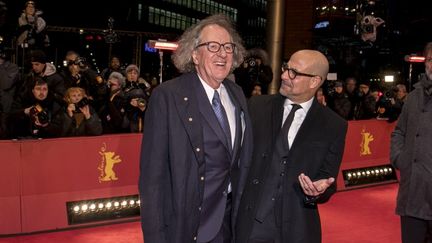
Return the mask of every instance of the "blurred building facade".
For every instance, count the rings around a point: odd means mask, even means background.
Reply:
[[[269,20],[275,16],[267,10],[278,1],[283,1],[285,8],[284,34],[282,53],[285,60],[298,49],[313,48],[321,50],[330,59],[332,72],[338,72],[338,77],[355,76],[364,79],[380,81],[384,73],[394,73],[401,82],[406,79],[409,66],[403,59],[404,55],[419,54],[425,43],[432,40],[432,32],[428,31],[432,23],[431,16],[428,12],[431,8],[432,1],[413,0],[409,1],[379,0],[276,0],[272,1],[262,0],[134,0],[114,3],[103,1],[94,1],[94,7],[90,6],[83,0],[77,0],[66,6],[63,2],[37,1],[37,8],[43,10],[43,16],[47,23],[52,39],[51,52],[60,63],[67,49],[75,49],[71,44],[79,45],[79,52],[96,60],[94,65],[105,67],[111,54],[124,54],[123,62],[144,64],[149,69],[157,69],[159,55],[146,49],[145,44],[148,40],[162,38],[172,42],[188,27],[206,16],[216,13],[224,13],[232,19],[244,40],[246,48],[257,47],[267,49],[273,47],[268,39]],[[6,1],[7,9],[6,25],[11,31],[26,1]],[[109,18],[113,20],[113,29],[118,38],[109,42]],[[416,65],[413,70],[422,69],[421,65]],[[165,63],[169,64],[169,55],[164,56],[168,59]]]

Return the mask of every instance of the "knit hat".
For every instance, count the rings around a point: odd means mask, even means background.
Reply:
[[[335,81],[334,83],[334,87],[343,87],[343,83],[340,81]]]
[[[45,64],[47,61],[47,57],[45,53],[43,51],[39,50],[35,50],[31,52],[30,58],[31,62],[37,62]]]
[[[126,69],[126,73],[130,72],[132,70],[136,70],[139,76],[140,71],[137,65],[131,64],[127,66]]]

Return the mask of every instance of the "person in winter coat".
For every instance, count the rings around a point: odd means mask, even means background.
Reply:
[[[391,138],[391,146],[390,157],[392,165],[400,171],[400,181],[397,199],[396,214],[400,215],[401,227],[402,243],[423,242],[431,242],[432,238],[432,156],[431,144],[432,138],[432,41],[425,46],[425,72],[414,86],[415,89],[409,93]]]
[[[101,135],[103,130],[101,121],[99,117],[91,105],[89,100],[86,95],[84,89],[76,87],[70,87],[66,92],[65,96],[66,106],[59,113],[53,122],[56,126],[59,135],[63,137],[80,136],[90,136]]]

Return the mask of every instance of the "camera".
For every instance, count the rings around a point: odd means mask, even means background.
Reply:
[[[256,67],[254,66],[258,63],[256,63],[256,59],[254,58],[249,58],[247,61],[248,66],[252,67]]]
[[[361,26],[362,28],[363,33],[373,33],[374,31],[374,26],[371,24],[364,24]]]
[[[90,102],[88,98],[87,97],[83,97],[80,101],[75,104],[76,110],[74,111],[78,112],[82,112],[80,110],[80,108],[82,108],[87,105],[89,105]]]
[[[147,87],[146,87],[145,83],[137,82],[133,82],[127,81],[126,84],[125,88],[125,92],[127,93],[135,89],[139,89],[146,90]]]
[[[79,66],[80,69],[84,69],[87,68],[87,63],[85,58],[83,57],[78,57],[77,59],[73,61],[69,61],[68,64],[69,65],[75,65]]]
[[[398,93],[398,88],[396,87],[392,87],[392,88],[384,93],[384,98],[386,101],[390,101],[392,99],[396,98],[396,94]]]
[[[147,103],[146,99],[142,98],[138,98],[137,101],[139,107],[144,107],[148,104]]]
[[[30,109],[30,116],[32,120],[33,123],[37,121],[35,120],[38,120],[40,124],[45,124],[49,122],[49,116],[47,112],[38,104],[37,104]]]

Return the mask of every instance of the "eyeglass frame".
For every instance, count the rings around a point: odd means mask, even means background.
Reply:
[[[234,53],[236,46],[236,44],[231,42],[227,42],[222,44],[218,42],[214,41],[209,41],[207,42],[201,43],[196,46],[196,49],[202,46],[206,46],[208,51],[212,53],[216,53],[220,51],[221,49],[222,46],[224,50],[224,51],[229,54]],[[217,50],[218,51],[214,51],[210,50],[210,44],[218,44],[219,46]],[[228,43],[229,44],[233,46],[232,51],[227,51],[225,47]]]
[[[300,76],[312,77],[316,77],[317,76],[321,78],[321,76],[315,74],[311,74],[300,72],[295,69],[291,68],[285,63],[286,64],[283,64],[281,68],[283,74],[286,71],[288,71],[288,74],[289,78],[294,79],[299,75]],[[290,72],[291,70],[294,74],[294,77],[291,77]]]

